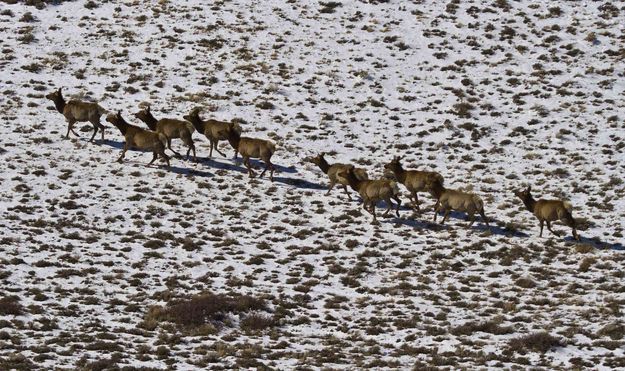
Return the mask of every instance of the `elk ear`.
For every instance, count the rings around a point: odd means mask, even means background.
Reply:
[[[531,185],[528,185],[527,192],[528,193],[532,192],[531,191]]]
[[[150,113],[150,106],[148,103],[146,106],[146,112]]]

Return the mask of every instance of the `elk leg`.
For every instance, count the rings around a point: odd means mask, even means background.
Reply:
[[[218,149],[218,141],[215,141],[215,145],[214,148],[216,152],[220,154],[224,157],[228,157]]]
[[[336,183],[331,180],[329,184],[329,186],[328,190],[325,195],[328,196],[335,185],[335,184]]]
[[[488,222],[488,218],[487,218],[483,209],[480,212],[481,218],[482,216],[483,221],[486,225],[486,226],[490,228],[490,226]]]
[[[214,144],[212,139],[210,139],[210,143],[209,158],[212,158],[212,155]]]
[[[79,136],[73,131],[73,125],[74,125],[76,121],[72,120],[68,120],[68,129],[66,134],[65,139],[68,139],[69,137],[70,129],[75,135]]]
[[[272,183],[274,181],[273,176],[275,169],[274,165],[271,162],[269,158],[267,161],[270,171],[270,179]]]
[[[170,167],[170,158],[165,153],[164,148],[162,148],[162,149],[159,153],[161,156],[165,161],[167,165],[167,167]]]
[[[469,218],[470,222],[467,226],[468,228],[472,227],[473,223],[474,225],[475,219],[475,215],[476,214],[472,213],[468,215],[468,220]]]
[[[265,166],[259,177],[263,177],[263,176],[269,167],[269,163],[270,164],[268,160],[264,159],[263,158],[263,162],[265,163]]]
[[[376,219],[375,206],[375,202],[371,203],[371,208],[370,212],[373,216],[373,219],[372,224],[378,224],[377,217]]]
[[[440,204],[435,208],[434,213],[433,222],[436,222],[437,214],[441,211],[443,210],[440,205]]]
[[[540,232],[539,237],[542,237],[543,232],[544,222],[543,220],[540,220]]]
[[[551,227],[551,223],[550,221],[546,221],[546,224],[549,231],[553,234],[559,237],[561,235],[558,233],[553,231]]]
[[[167,137],[167,148],[174,153],[175,156],[181,157],[181,154],[177,152],[171,148],[171,138]]]
[[[244,164],[248,170],[248,173],[250,178],[254,178],[255,176],[255,174],[252,169],[251,166],[249,159],[249,157],[244,157],[243,160]]]
[[[104,137],[105,129],[104,125],[102,125],[98,120],[98,125],[101,132],[101,140],[104,141]]]
[[[397,217],[401,216],[399,215],[399,211],[401,204],[401,200],[396,196],[392,196],[393,199],[397,202],[396,213]]]
[[[382,215],[386,217],[392,209],[393,208],[393,204],[391,203],[390,198],[386,198],[388,199],[384,199],[384,200],[387,205],[387,209],[384,213],[384,214]]]
[[[90,142],[93,141],[94,138],[98,129],[99,129],[101,133],[101,138],[103,142],[104,140],[104,134],[105,128],[100,122],[100,120],[98,116],[92,123],[94,126],[94,133],[90,141]]]
[[[93,126],[94,131],[93,132],[92,136],[89,141],[89,142],[93,142],[94,139],[96,135],[98,130],[98,126],[97,125],[95,122],[91,122]]]
[[[577,234],[576,227],[576,223],[574,218],[570,215],[567,215],[560,219],[566,224],[564,225],[566,225],[572,228],[572,234],[575,240],[579,241],[580,239],[579,235]]]
[[[122,163],[123,160],[125,156],[125,154],[128,148],[128,144],[127,140],[124,144],[124,145],[121,156],[118,158],[117,162]]]
[[[158,152],[155,150],[153,153],[153,157],[151,161],[146,165],[149,166],[156,160],[158,156]]]
[[[447,220],[450,213],[451,209],[446,209],[443,217],[443,221],[442,219],[441,224],[442,226],[446,220]]]
[[[576,228],[573,227],[572,229],[572,233],[575,240],[580,241],[580,240],[579,234],[577,234]]]
[[[346,185],[342,185],[345,192],[349,200],[351,201],[354,199],[352,199],[350,194],[348,190]],[[329,191],[328,192],[329,194]]]
[[[190,136],[186,135],[183,140],[186,145],[187,145],[188,149],[186,154],[186,158],[189,159],[189,154],[190,156],[191,151],[193,151],[193,157],[195,162],[197,162],[196,152],[195,151],[195,147],[192,139]]]
[[[417,192],[413,192],[412,194],[414,199],[413,204],[413,208],[416,208],[416,210],[419,214],[421,213],[420,208],[420,206]]]

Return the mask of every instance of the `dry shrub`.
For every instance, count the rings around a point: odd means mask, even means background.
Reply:
[[[152,307],[145,316],[144,327],[153,328],[160,322],[171,322],[186,328],[195,328],[207,325],[221,326],[227,318],[229,314],[238,314],[253,311],[266,310],[266,305],[264,300],[246,295],[230,294],[220,294],[205,293],[195,296],[187,300],[181,300],[164,307]]]
[[[528,351],[533,352],[539,352],[544,353],[555,347],[565,346],[564,341],[557,337],[553,336],[545,331],[535,333],[511,339],[509,342],[509,347],[512,351],[524,354]]]
[[[625,326],[621,323],[616,322],[608,324],[597,331],[597,336],[607,336],[614,340],[618,340],[622,339],[625,334]]]
[[[456,327],[451,330],[451,333],[456,336],[461,335],[470,335],[476,332],[482,332],[489,333],[497,335],[508,334],[513,332],[513,328],[509,326],[501,326],[501,319],[493,319],[488,321],[480,322],[468,322],[462,325]]]
[[[536,287],[536,283],[530,278],[526,277],[522,277],[518,279],[515,282],[516,285],[523,288],[532,288]]]
[[[0,315],[19,315],[23,314],[23,308],[18,299],[13,297],[5,297],[0,300]]]
[[[248,332],[252,332],[261,331],[274,326],[276,322],[272,316],[268,316],[263,314],[255,313],[247,315],[240,321],[240,328],[244,331]]]

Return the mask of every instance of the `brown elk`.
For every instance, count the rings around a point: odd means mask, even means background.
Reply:
[[[200,108],[195,108],[187,115],[183,116],[183,118],[191,123],[199,133],[205,135],[208,140],[209,140],[210,144],[209,158],[212,157],[212,153],[213,149],[223,156],[227,156],[218,149],[218,144],[220,140],[228,140],[228,127],[229,123],[210,119],[208,120],[202,120],[199,116]],[[235,159],[237,155],[235,151]]]
[[[359,179],[356,174],[356,168],[351,165],[338,175],[347,179],[348,183],[361,197],[363,201],[363,208],[368,212],[373,215],[372,223],[377,223],[375,207],[380,200],[384,200],[387,206],[387,211],[382,215],[385,216],[392,210],[393,206],[391,199],[397,201],[396,214],[399,218],[399,209],[401,205],[401,201],[398,197],[400,192],[397,182],[390,180],[383,179],[373,180],[366,179],[366,180]]]
[[[165,160],[168,166],[170,166],[169,157],[164,153],[167,143],[167,137],[161,133],[159,133],[141,128],[130,124],[123,119],[119,110],[117,114],[111,114],[107,115],[106,120],[118,128],[125,139],[124,147],[121,155],[117,161],[121,163],[125,156],[126,151],[130,148],[136,148],[153,152],[153,159],[148,163],[148,167],[157,159],[159,155]]]
[[[250,158],[259,158],[265,163],[265,167],[260,176],[261,178],[267,170],[270,170],[270,180],[273,181],[273,175],[275,168],[271,162],[271,158],[275,151],[275,144],[268,140],[245,137],[241,137],[241,127],[235,123],[228,123],[227,133],[229,143],[235,151],[235,159],[237,152],[241,154],[244,163],[248,171],[250,178],[255,176],[250,163]]]
[[[69,138],[70,130],[74,135],[79,136],[74,130],[73,127],[76,122],[89,122],[93,125],[94,131],[89,142],[93,142],[94,138],[99,128],[101,130],[102,140],[104,142],[104,134],[105,128],[100,122],[100,116],[108,112],[106,110],[96,103],[73,100],[66,102],[62,94],[62,86],[59,89],[44,96],[48,99],[52,100],[58,112],[64,115],[68,123],[68,129],[65,138]]]
[[[576,222],[572,215],[572,206],[568,201],[554,200],[547,200],[543,199],[535,200],[531,193],[531,186],[528,186],[528,188],[524,190],[514,191],[514,194],[521,199],[527,209],[534,214],[539,221],[540,229],[539,237],[542,237],[543,229],[545,222],[549,231],[555,235],[560,237],[560,234],[553,231],[551,227],[551,222],[554,221],[559,220],[572,229],[572,235],[577,240],[581,240],[576,230]]]
[[[180,156],[180,154],[171,148],[171,140],[179,137],[188,148],[186,155],[187,159],[191,151],[193,151],[194,160],[197,161],[195,148],[192,137],[192,134],[195,130],[193,125],[187,121],[169,118],[164,118],[157,120],[152,114],[150,110],[150,106],[147,104],[145,108],[135,113],[134,116],[145,123],[151,130],[165,135],[167,139],[167,148],[172,151],[175,155]]]
[[[420,205],[417,192],[427,192],[427,186],[428,182],[438,181],[442,185],[444,182],[444,178],[438,172],[411,170],[405,170],[402,166],[401,161],[402,157],[396,156],[392,161],[384,165],[384,168],[393,172],[396,180],[405,186],[410,193],[409,198],[417,212],[420,212]],[[438,206],[438,201],[434,206],[435,210]]]
[[[484,211],[484,205],[482,199],[478,196],[474,194],[457,190],[449,189],[445,188],[440,180],[436,179],[431,179],[427,185],[428,192],[431,192],[438,201],[438,205],[435,211],[433,220],[435,223],[438,212],[444,212],[443,220],[441,222],[442,225],[448,217],[451,211],[454,210],[467,213],[470,222],[467,227],[471,227],[475,221],[475,214],[479,212],[485,225],[490,227]]]
[[[338,183],[342,186],[350,201],[352,199],[347,187],[349,183],[346,178],[340,175],[340,174],[345,172],[351,165],[339,163],[329,164],[324,157],[326,153],[321,153],[316,156],[311,158],[307,158],[306,160],[316,164],[324,173],[328,175],[330,181],[329,188],[325,195],[329,195],[334,186]],[[365,169],[359,168],[355,168],[354,170],[356,177],[360,180],[364,180],[368,179],[368,175]]]

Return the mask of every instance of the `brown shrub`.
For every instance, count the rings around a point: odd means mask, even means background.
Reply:
[[[23,306],[19,303],[19,299],[12,297],[5,297],[0,300],[0,315],[19,315],[23,314]]]
[[[496,319],[480,322],[468,322],[462,325],[458,326],[454,328],[450,331],[453,335],[470,335],[476,332],[482,332],[489,333],[497,335],[508,334],[513,332],[513,328],[509,326],[501,326],[501,321]]]
[[[528,351],[544,353],[555,347],[565,346],[564,341],[557,337],[553,336],[545,331],[535,333],[515,338],[510,340],[508,345],[511,350],[523,354]]]
[[[275,319],[271,316],[269,316],[262,314],[253,313],[245,316],[240,322],[240,328],[244,331],[248,332],[252,332],[261,331],[274,326],[276,323]]]
[[[227,318],[228,314],[236,314],[265,309],[266,305],[264,300],[245,295],[232,294],[228,295],[224,294],[219,294],[205,293],[193,297],[187,300],[182,300],[164,307],[154,307],[150,309],[146,315],[145,320],[148,323],[154,324],[154,322],[171,322],[187,328],[201,326],[207,324],[220,325]]]
[[[618,340],[622,339],[625,334],[625,326],[621,323],[616,322],[608,324],[597,331],[597,336],[609,336],[613,340]]]

